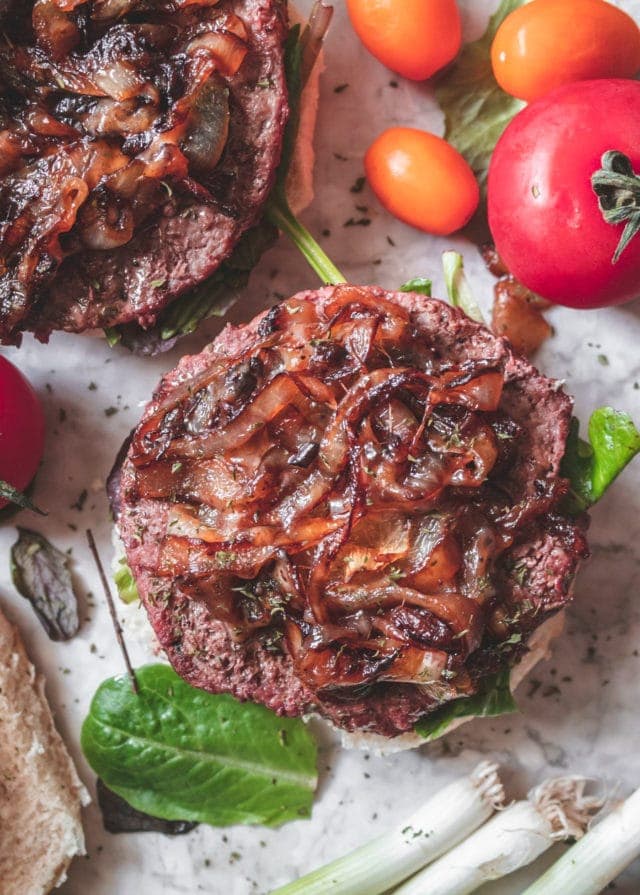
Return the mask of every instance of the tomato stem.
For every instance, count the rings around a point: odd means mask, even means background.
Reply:
[[[595,172],[591,179],[593,189],[598,198],[600,209],[606,222],[612,225],[626,224],[618,245],[612,259],[612,263],[616,264],[631,241],[640,231],[640,176],[634,172],[630,159],[623,152],[611,150],[604,153],[601,160],[602,168]]]

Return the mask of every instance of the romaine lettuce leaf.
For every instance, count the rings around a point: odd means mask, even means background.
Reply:
[[[417,277],[410,280],[401,286],[399,291],[404,292],[411,292],[421,294],[431,298],[432,292],[432,282],[430,279],[423,277]]]
[[[120,600],[126,604],[130,604],[139,600],[139,596],[135,580],[125,557],[120,557],[118,561],[117,567],[113,575],[113,579],[116,585]]]
[[[478,717],[493,717],[516,712],[518,708],[510,689],[510,668],[504,670],[486,680],[479,693],[473,696],[460,698],[446,704],[415,724],[415,732],[429,742],[443,736],[454,721],[461,718]]]
[[[577,419],[573,419],[562,467],[562,474],[570,479],[572,489],[567,501],[567,510],[574,513],[582,512],[600,500],[615,479],[640,451],[640,433],[629,415],[609,407],[603,407],[596,410],[591,416],[588,430],[589,442],[583,440],[579,434],[580,425]]]
[[[442,259],[445,284],[450,302],[453,307],[459,308],[472,320],[481,324],[485,323],[482,313],[475,299],[464,269],[464,263],[462,255],[454,251],[447,251],[443,253]]]
[[[512,11],[523,5],[524,0],[502,0],[495,14],[491,17],[487,30],[479,40],[464,46],[458,58],[436,85],[436,97],[445,115],[445,139],[457,148],[471,165],[483,191],[485,190],[488,167],[495,145],[510,121],[524,106],[523,102],[505,93],[498,85],[494,77],[490,57],[491,45],[500,24]]]
[[[239,702],[227,695],[214,695],[191,687],[167,665],[154,664],[135,670],[140,693],[134,694],[128,676],[108,679],[99,686],[82,729],[81,745],[89,764],[109,788],[138,810],[162,819],[202,822],[215,826],[238,824],[260,824],[272,826],[309,816],[317,781],[317,745],[301,720],[282,718],[262,706]]]

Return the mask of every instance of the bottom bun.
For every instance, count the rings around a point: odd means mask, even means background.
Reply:
[[[547,620],[533,632],[528,642],[528,651],[512,670],[510,678],[511,690],[515,691],[534,668],[542,661],[550,659],[552,642],[563,633],[565,622],[565,611],[563,610]],[[414,733],[403,734],[392,739],[377,734],[359,733],[351,733],[331,725],[341,736],[341,743],[344,748],[366,750],[382,756],[420,747],[426,744],[424,738]],[[438,739],[451,733],[475,718],[471,716],[454,720]]]

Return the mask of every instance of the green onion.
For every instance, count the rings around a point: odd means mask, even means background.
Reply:
[[[495,816],[466,840],[395,891],[395,895],[469,895],[487,882],[498,879],[530,864],[551,847],[556,841],[582,837],[590,818],[602,805],[602,800],[584,795],[587,781],[583,778],[565,777],[549,781],[533,791],[527,800],[517,802]]]
[[[283,193],[275,193],[267,208],[266,218],[288,236],[323,283],[330,285],[336,285],[345,283],[346,279],[329,258],[306,228],[293,214]]]
[[[446,287],[450,301],[454,307],[458,307],[465,312],[468,317],[479,323],[485,322],[481,311],[473,295],[465,273],[462,255],[454,251],[443,252],[442,260]]]
[[[471,775],[449,785],[435,795],[411,817],[386,834],[340,859],[300,879],[274,891],[271,895],[345,895],[380,895],[407,878],[430,862],[435,860],[467,837],[491,816],[496,808],[503,804],[504,793],[497,771],[497,766],[489,762],[482,762]]]
[[[524,895],[597,895],[640,855],[640,790],[638,790],[601,822],[596,825],[582,840],[570,849],[536,882],[524,891]]]

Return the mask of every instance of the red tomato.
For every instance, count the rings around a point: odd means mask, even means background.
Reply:
[[[19,490],[24,491],[35,476],[42,457],[44,446],[45,423],[42,408],[35,392],[21,372],[4,357],[0,356],[0,478]],[[0,500],[0,507],[6,505],[7,501]]]
[[[640,82],[628,80],[596,80],[570,84],[555,91],[524,109],[509,125],[497,145],[490,167],[488,185],[488,207],[489,221],[497,251],[511,272],[529,289],[552,302],[578,308],[594,308],[627,302],[640,295],[640,235],[635,235],[616,263],[614,259],[625,225],[606,223],[591,183],[592,175],[602,167],[602,156],[613,149],[627,156],[635,172],[640,172]]]
[[[604,0],[534,0],[512,12],[501,24],[496,34],[491,51],[494,74],[501,87],[507,92],[526,101],[532,101],[560,86],[576,81],[598,78],[624,78],[634,76],[640,69],[640,29],[629,15]]]
[[[479,187],[470,166],[455,148],[438,136],[413,128],[391,128],[379,136],[365,155],[365,172],[370,185],[380,201],[394,216],[417,228],[436,235],[447,235],[461,229],[470,219],[479,204]]]
[[[422,80],[429,78],[455,58],[461,46],[461,23],[460,14],[455,0],[347,0],[347,7],[354,29],[369,52],[390,69],[409,79]]]

